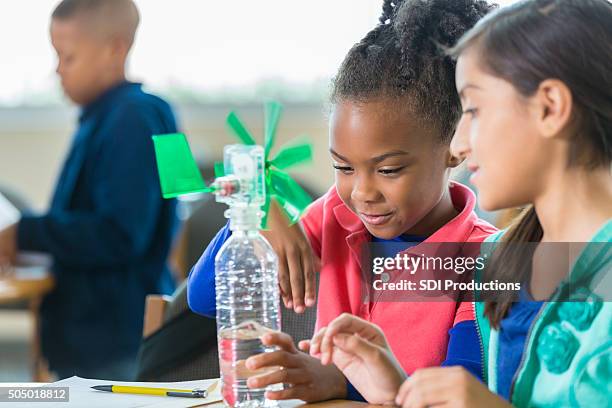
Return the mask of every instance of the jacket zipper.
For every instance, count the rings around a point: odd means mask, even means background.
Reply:
[[[474,301],[472,302],[475,315],[475,324],[477,332],[477,334],[479,338],[479,343],[481,359],[482,364],[481,365],[481,372],[483,381],[486,383],[488,380],[486,375],[487,367],[485,367],[485,359],[484,350],[483,339],[480,326],[478,322],[478,317],[476,314],[476,302]]]
[[[534,318],[527,333],[524,346],[525,348],[524,352],[522,354],[520,362],[518,367],[513,376],[510,388],[509,397],[509,401],[512,401],[515,386],[518,375],[522,369],[525,362],[528,354],[526,348],[528,344],[534,327],[535,327],[540,317],[550,302],[545,302],[540,309]]]

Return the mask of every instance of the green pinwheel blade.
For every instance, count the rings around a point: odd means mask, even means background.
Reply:
[[[287,216],[289,220],[290,225],[294,224],[299,221],[300,217],[301,217],[302,211],[284,199],[280,197],[275,195],[275,198]]]
[[[243,144],[248,145],[252,145],[256,144],[254,139],[250,133],[238,117],[234,112],[230,112],[226,120],[226,123]]]
[[[303,212],[312,201],[311,198],[306,191],[286,173],[273,169],[269,169],[270,175],[270,187],[273,193],[289,217],[291,222],[291,223],[296,223]]]
[[[208,192],[213,190],[206,186],[191,152],[186,138],[184,134],[176,133],[175,134],[155,135],[153,137],[154,146],[161,186],[162,194],[164,198],[173,198],[185,194],[200,192]]]
[[[261,222],[261,229],[266,230],[268,229],[268,218],[269,210],[271,203],[271,194],[266,194],[266,199],[265,204],[260,208],[263,212],[263,216]]]
[[[312,160],[312,143],[302,143],[292,146],[282,147],[274,158],[270,162],[270,164],[279,169],[285,169],[294,165]]]
[[[216,178],[218,177],[222,177],[225,175],[224,168],[224,163],[222,162],[215,162],[214,165],[214,173]]]
[[[279,103],[273,101],[266,103],[265,108],[265,140],[264,138],[265,147],[264,145],[265,159],[267,160],[269,156],[269,153],[272,148],[274,144],[277,126],[280,118],[282,107]]]

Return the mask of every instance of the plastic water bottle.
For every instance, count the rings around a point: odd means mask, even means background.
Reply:
[[[246,368],[245,362],[248,357],[265,352],[273,351],[275,348],[265,347],[261,341],[261,336],[267,332],[280,330],[278,276],[278,259],[271,246],[259,232],[262,213],[258,206],[232,207],[226,212],[229,216],[232,235],[224,244],[215,258],[216,278],[216,299],[218,343],[221,373],[222,393],[225,403],[230,406],[244,408],[278,406],[275,401],[266,400],[264,396],[266,389],[248,389],[246,384],[248,377],[265,373],[266,369],[253,371]],[[267,389],[280,389],[277,385]]]

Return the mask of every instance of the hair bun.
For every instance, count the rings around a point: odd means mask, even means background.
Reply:
[[[407,0],[395,8],[391,20],[397,35],[399,44],[405,63],[409,66],[420,62],[419,56],[424,54],[439,53],[442,59],[444,55],[438,47],[452,47],[462,35],[469,29],[474,26],[476,22],[496,6],[488,3],[483,0]]]
[[[391,23],[394,19],[397,10],[402,3],[404,3],[404,0],[384,0],[382,8],[382,14],[379,20],[380,24],[384,24]]]

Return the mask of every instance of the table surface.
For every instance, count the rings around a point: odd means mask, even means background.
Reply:
[[[39,297],[49,292],[54,287],[54,278],[49,274],[45,274],[44,276],[25,278],[13,276],[4,277],[0,278],[0,304],[5,304],[12,303]]]
[[[295,408],[299,407],[328,408],[352,408],[381,407],[383,406],[372,405],[356,401],[342,400],[333,400],[309,404],[299,400],[288,400],[286,401],[280,401],[280,408]],[[0,383],[0,387],[31,387],[48,385],[49,383],[32,382],[24,383]],[[212,408],[225,407],[224,403],[220,402],[218,403],[201,405],[203,406]],[[37,403],[37,406],[44,407],[45,403]]]
[[[300,407],[307,408],[305,407],[320,408],[358,408],[375,407],[379,407],[381,406],[370,405],[361,402],[345,400],[333,400],[310,404],[300,400],[288,400],[286,401],[280,401],[279,406],[282,408],[295,408]],[[216,408],[225,407],[225,405],[221,402],[218,403],[210,404],[204,406],[212,408]]]

